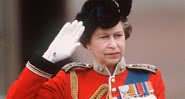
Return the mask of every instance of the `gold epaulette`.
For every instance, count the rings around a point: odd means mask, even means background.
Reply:
[[[76,62],[72,62],[72,63],[67,64],[62,67],[62,71],[63,70],[66,72],[70,71],[72,68],[77,68],[75,67],[82,68],[80,67],[90,69],[93,67],[91,65],[87,64],[80,63]]]
[[[130,69],[137,69],[149,71],[155,73],[156,73],[157,69],[157,67],[153,65],[147,64],[127,64],[126,67]]]

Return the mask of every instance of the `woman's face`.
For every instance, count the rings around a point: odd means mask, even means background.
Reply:
[[[91,40],[89,44],[87,44],[87,48],[91,50],[97,62],[98,62],[103,65],[110,66],[116,65],[122,57],[124,55],[125,47],[125,37],[123,28],[121,23],[120,21],[117,25],[111,28],[107,29],[97,28],[93,34]]]

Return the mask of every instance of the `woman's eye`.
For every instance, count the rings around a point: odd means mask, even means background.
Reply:
[[[100,38],[108,38],[110,36],[100,36]]]
[[[122,37],[124,35],[122,34],[116,34],[115,37]]]

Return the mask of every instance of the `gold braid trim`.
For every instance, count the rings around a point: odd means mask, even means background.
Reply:
[[[91,99],[101,99],[102,96],[108,92],[108,85],[106,84],[104,84],[100,86],[96,91],[90,98]]]
[[[71,95],[73,99],[78,99],[78,78],[75,72],[76,71],[71,70],[73,71],[70,71],[70,83],[71,91]]]

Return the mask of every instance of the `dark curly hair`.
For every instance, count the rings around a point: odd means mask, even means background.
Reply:
[[[125,33],[125,38],[127,39],[129,38],[132,31],[132,26],[128,23],[127,16],[129,15],[131,7],[132,0],[95,0],[87,0],[82,7],[81,12],[78,13],[76,17],[77,20],[82,21],[83,21],[83,25],[85,26],[85,30],[83,34],[80,39],[80,41],[85,48],[87,43],[88,44],[89,43],[94,32],[98,27],[105,29],[111,28],[112,27],[116,25],[120,20],[123,24],[123,28]]]

